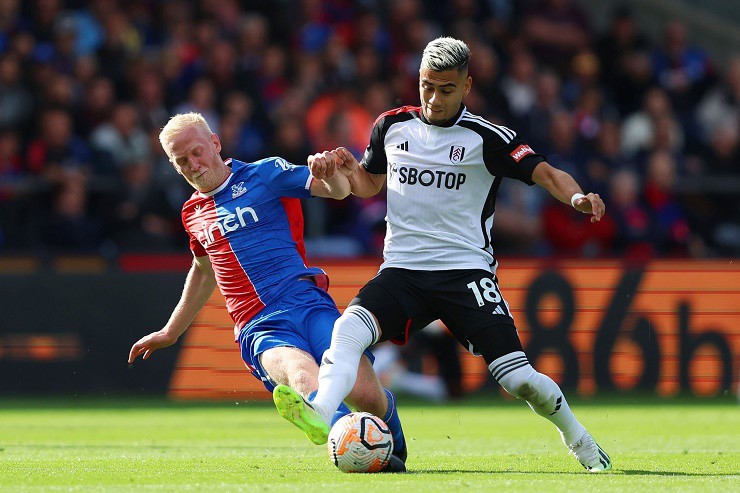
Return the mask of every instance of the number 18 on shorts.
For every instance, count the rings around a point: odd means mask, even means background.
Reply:
[[[509,310],[508,305],[501,294],[495,278],[484,277],[479,280],[468,283],[467,288],[471,290],[476,302],[479,307],[484,307],[487,302],[493,305],[492,310],[492,314],[506,315],[511,316]]]

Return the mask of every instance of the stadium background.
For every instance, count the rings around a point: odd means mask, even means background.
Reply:
[[[740,274],[735,259],[740,249],[740,147],[738,142],[740,83],[740,8],[723,2],[665,1],[592,2],[563,0],[345,1],[113,1],[1,0],[0,11],[0,393],[4,395],[61,393],[65,395],[158,394],[181,398],[249,399],[267,396],[243,368],[231,338],[231,325],[217,293],[176,348],[159,352],[149,361],[129,367],[125,361],[131,342],[163,324],[179,296],[189,260],[178,208],[190,191],[168,164],[157,142],[158,130],[173,112],[201,111],[224,143],[224,155],[247,160],[276,154],[300,165],[309,153],[345,145],[360,157],[376,115],[400,104],[419,104],[416,83],[421,50],[428,40],[445,33],[465,39],[472,49],[473,92],[465,101],[471,111],[516,129],[553,164],[572,173],[586,189],[601,193],[607,204],[607,219],[596,225],[537,191],[508,182],[497,201],[495,234],[503,291],[513,308],[528,352],[537,354],[536,365],[584,396],[613,391],[711,396],[737,392],[740,369]],[[304,203],[308,255],[333,275],[332,294],[342,307],[376,270],[382,246],[384,203],[382,198],[336,202],[313,199]],[[464,390],[474,392],[493,385],[481,362],[463,354]]]

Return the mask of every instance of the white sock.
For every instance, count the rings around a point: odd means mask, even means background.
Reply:
[[[559,386],[548,376],[538,372],[531,366],[523,352],[519,351],[498,358],[488,366],[496,381],[508,392],[519,399],[525,400],[534,412],[552,422],[558,429],[565,444],[570,445],[576,442],[586,430],[578,421],[571,410]]]
[[[360,359],[365,349],[374,343],[378,338],[379,331],[372,314],[366,309],[355,305],[347,308],[343,314],[335,323],[330,348],[325,351],[323,355],[318,377],[319,388],[316,395],[311,403],[328,424],[340,404],[351,391],[356,381]]]

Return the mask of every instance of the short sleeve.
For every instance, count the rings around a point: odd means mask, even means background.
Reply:
[[[255,163],[257,167],[256,171],[258,175],[270,190],[280,197],[308,198],[311,196],[310,191],[310,186],[312,178],[309,170],[307,166],[300,166],[289,163],[284,159],[279,157],[272,157],[261,160]]]
[[[369,143],[361,160],[361,164],[369,174],[387,174],[387,158],[384,147],[384,137],[383,126],[386,120],[385,118],[380,118],[375,124],[372,131]]]
[[[484,162],[489,172],[495,176],[502,176],[516,179],[529,185],[533,185],[532,174],[537,165],[546,160],[545,156],[537,153],[519,137],[515,136],[509,142],[493,137],[486,139],[483,148],[483,154]]]

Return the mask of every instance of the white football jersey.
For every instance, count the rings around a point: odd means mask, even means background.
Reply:
[[[496,194],[503,177],[511,177],[532,185],[532,171],[545,158],[536,153],[511,130],[469,113],[463,105],[458,115],[446,126],[429,125],[418,107],[407,106],[381,114],[375,123],[370,142],[360,163],[368,172],[374,174],[387,174],[387,227],[384,249],[384,261],[381,268],[394,267],[418,270],[482,269],[495,271],[496,265],[491,240]]]

